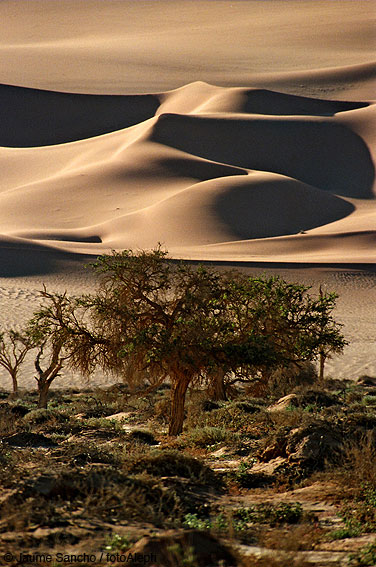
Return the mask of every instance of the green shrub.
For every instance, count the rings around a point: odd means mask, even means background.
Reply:
[[[116,533],[114,533],[106,539],[106,543],[105,550],[110,552],[119,551],[123,552],[128,550],[132,544],[128,536],[122,536]]]
[[[246,523],[267,523],[273,526],[283,524],[295,524],[301,521],[303,516],[303,510],[302,506],[298,501],[293,503],[280,503],[275,506],[268,503],[257,505],[247,508],[240,508],[234,513],[234,517]]]
[[[358,493],[353,501],[342,508],[341,515],[348,529],[359,532],[357,535],[361,533],[371,533],[376,531],[376,486],[369,483],[365,483],[361,487]]]
[[[60,411],[56,410],[52,410],[41,408],[30,411],[26,414],[23,419],[24,423],[32,425],[57,424],[65,423],[69,421],[69,417],[64,413]]]
[[[219,443],[234,443],[237,439],[237,435],[223,427],[215,427],[205,426],[203,427],[197,427],[194,429],[190,429],[184,436],[184,440],[186,444],[202,447],[206,447],[215,445]]]
[[[362,548],[357,552],[350,555],[349,558],[350,565],[353,567],[359,567],[361,566],[368,567],[376,565],[376,541]]]

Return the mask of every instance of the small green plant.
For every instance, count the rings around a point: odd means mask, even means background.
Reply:
[[[227,515],[223,512],[221,512],[213,519],[201,518],[196,514],[185,514],[184,519],[183,525],[187,528],[202,530],[210,530],[218,532],[222,532],[227,531],[231,528],[234,530],[242,529],[238,523],[234,519],[231,515]]]
[[[184,516],[184,527],[192,529],[207,530],[212,529],[213,525],[212,521],[209,519],[205,519],[199,518],[197,514],[189,513]]]
[[[246,487],[247,486],[247,482],[249,479],[249,473],[255,461],[253,459],[249,461],[243,461],[239,464],[238,468],[235,473],[235,478],[236,482],[242,486]]]
[[[198,563],[197,562],[196,556],[194,552],[194,547],[190,546],[184,548],[180,543],[174,543],[166,548],[175,564],[184,567],[197,567]]]
[[[376,487],[370,483],[364,483],[361,487],[354,500],[344,506],[341,511],[340,515],[345,525],[344,527],[332,532],[328,535],[328,539],[335,540],[356,537],[364,533],[373,533],[376,529]]]
[[[234,514],[235,518],[247,524],[254,523],[270,523],[271,525],[288,524],[296,524],[303,518],[303,510],[302,505],[298,502],[293,503],[281,503],[276,506],[267,503],[254,506],[247,508],[239,508]]]
[[[126,551],[130,548],[132,544],[128,536],[122,536],[114,532],[106,541],[105,551],[113,552],[118,551]]]
[[[376,541],[362,548],[356,553],[350,555],[349,558],[350,565],[354,567],[363,566],[368,567],[376,565]]]
[[[360,535],[362,531],[361,526],[362,525],[358,525],[356,526],[346,527],[335,530],[330,533],[326,538],[332,541],[356,537]]]
[[[236,439],[236,435],[230,431],[225,428],[221,427],[214,427],[206,426],[204,427],[197,427],[194,429],[192,429],[185,435],[187,442],[196,446],[203,447],[209,447],[214,446],[220,443],[227,442],[232,442]]]
[[[201,518],[196,514],[186,514],[184,517],[184,526],[193,529],[223,531],[233,530],[237,532],[246,531],[252,524],[265,524],[269,523],[273,526],[283,524],[297,524],[303,517],[303,509],[300,503],[281,503],[276,506],[269,504],[264,504],[233,510],[229,515],[223,511],[219,513],[213,518]]]

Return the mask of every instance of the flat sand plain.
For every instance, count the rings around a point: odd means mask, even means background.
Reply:
[[[343,356],[328,363],[329,375],[353,378],[365,373],[376,374],[375,330],[376,298],[375,99],[376,3],[372,0],[301,1],[297,0],[146,0],[2,0],[0,7],[0,167],[0,322],[2,327],[20,326],[38,306],[38,292],[44,281],[49,288],[76,293],[94,288],[93,277],[82,271],[82,263],[95,255],[123,248],[152,248],[160,241],[174,258],[241,264],[251,271],[275,271],[293,280],[326,285],[340,294],[337,316],[350,343]],[[80,378],[64,374],[55,384],[80,385]],[[20,383],[29,387],[33,381],[31,360]],[[7,385],[7,377],[1,373],[0,384]]]

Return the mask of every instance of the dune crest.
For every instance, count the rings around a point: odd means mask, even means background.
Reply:
[[[97,254],[128,247],[151,248],[160,240],[176,257],[217,260],[229,257],[249,261],[301,261],[302,256],[314,262],[373,262],[376,219],[374,143],[370,122],[374,120],[376,104],[371,101],[342,101],[305,97],[256,88],[227,88],[196,82],[174,90],[150,95],[105,97],[40,91],[4,86],[0,89],[0,97],[8,109],[7,119],[0,128],[0,139],[4,147],[0,148],[0,163],[5,174],[0,194],[0,232],[26,251],[36,246],[72,254]]]

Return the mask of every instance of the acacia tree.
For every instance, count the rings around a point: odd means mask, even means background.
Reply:
[[[108,256],[102,256],[94,267],[102,277],[102,287],[96,296],[83,298],[81,305],[90,310],[92,327],[101,338],[90,343],[83,337],[82,349],[76,349],[71,358],[71,363],[85,372],[90,372],[98,362],[103,368],[121,372],[130,361],[138,368],[159,376],[159,383],[168,378],[172,385],[169,435],[176,435],[181,432],[184,418],[184,405],[187,389],[191,382],[207,374],[208,370],[216,364],[216,351],[225,329],[221,324],[219,301],[221,290],[221,277],[214,272],[203,269],[194,270],[183,264],[175,266],[166,261],[166,253],[159,248],[149,253],[126,251]]]
[[[37,351],[34,363],[37,374],[35,377],[39,394],[38,405],[39,408],[47,408],[48,394],[51,384],[58,375],[63,367],[68,356],[67,347],[71,338],[65,331],[65,327],[58,322],[62,321],[73,314],[73,300],[69,299],[65,294],[51,294],[45,289],[39,293],[46,300],[44,305],[37,311],[29,322],[26,329],[26,333],[32,342]]]
[[[64,296],[48,296],[52,308],[41,312],[37,322],[45,328],[51,345],[63,347],[69,365],[89,375],[97,365],[106,371],[123,373],[131,367],[157,377],[155,385],[167,379],[171,382],[171,410],[169,435],[177,435],[182,431],[186,391],[192,382],[202,380],[211,383],[215,376],[232,376],[236,379],[252,379],[257,375],[266,380],[272,368],[315,358],[322,346],[341,342],[341,336],[330,315],[331,302],[316,301],[307,294],[307,287],[291,285],[277,278],[250,278],[234,273],[220,274],[212,269],[194,268],[182,263],[174,264],[167,260],[167,253],[158,248],[150,252],[133,252],[129,250],[100,257],[93,268],[100,277],[101,285],[97,293],[72,300]]]
[[[261,278],[250,278],[244,275],[231,273],[224,276],[227,280],[228,292],[226,296],[226,311],[241,341],[246,343],[249,338],[262,337],[268,342],[270,349],[268,355],[253,369],[248,364],[242,373],[242,354],[236,353],[239,364],[237,371],[233,374],[229,383],[233,383],[240,380],[248,380],[256,377],[266,383],[274,369],[278,367],[300,366],[307,361],[313,361],[320,357],[320,368],[323,368],[323,352],[326,357],[334,353],[340,353],[347,343],[341,332],[341,325],[335,322],[332,314],[336,303],[337,294],[333,293],[323,293],[321,289],[317,298],[309,293],[311,288],[303,285],[289,283],[278,277]],[[217,374],[216,397],[225,391],[224,378],[229,375],[224,370],[227,361],[223,361],[221,366],[222,372]],[[222,379],[222,386],[218,383]]]
[[[18,395],[18,374],[28,352],[35,347],[34,342],[30,336],[13,330],[10,330],[6,332],[0,332],[0,365],[7,370],[11,377],[12,381],[12,392],[14,397]]]

